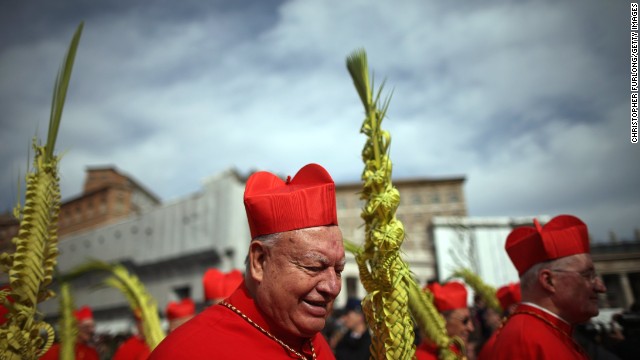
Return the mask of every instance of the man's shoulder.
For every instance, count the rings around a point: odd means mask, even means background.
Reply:
[[[148,360],[172,360],[179,359],[200,360],[211,359],[276,358],[289,358],[289,353],[279,344],[260,331],[241,317],[223,306],[213,306],[179,327],[166,337],[152,352]],[[318,334],[313,342],[319,359],[335,359],[327,343],[322,336]]]
[[[215,305],[207,309],[173,331],[156,347],[148,360],[188,359],[193,360],[214,358],[219,359],[234,359],[263,354],[276,350],[282,351],[281,347],[274,341],[265,336],[257,329],[237,314],[222,306]]]
[[[200,341],[204,338],[215,342],[226,334],[233,331],[235,323],[240,323],[241,319],[233,314],[225,308],[221,306],[210,306],[202,312],[178,327],[170,333],[165,338],[161,343],[167,343],[178,342],[182,344],[186,344]]]
[[[535,317],[524,314],[519,314],[511,317],[506,322],[498,331],[495,341],[497,343],[505,340],[506,338],[510,342],[516,341],[521,342],[536,342],[538,339],[546,337],[550,335],[557,336],[551,333],[549,325],[543,321]]]
[[[502,328],[498,330],[493,348],[491,358],[496,359],[549,359],[564,358],[568,359],[579,358],[577,349],[574,349],[571,338],[562,333],[560,329],[555,329],[553,325],[534,316],[530,316],[526,314],[518,314],[511,317]]]

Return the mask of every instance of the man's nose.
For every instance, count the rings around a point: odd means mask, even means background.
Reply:
[[[327,271],[323,278],[318,285],[317,288],[318,291],[329,295],[334,298],[337,297],[341,290],[341,277],[332,269],[327,269]]]
[[[605,285],[604,282],[601,277],[597,277],[595,281],[594,288],[596,292],[600,293],[604,293],[608,290],[607,289]]]

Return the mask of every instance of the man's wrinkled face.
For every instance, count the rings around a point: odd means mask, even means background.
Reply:
[[[552,266],[551,270],[554,278],[554,284],[557,290],[554,296],[554,302],[561,313],[557,314],[567,321],[573,324],[582,323],[599,314],[598,301],[598,294],[607,292],[603,282],[597,275],[590,255],[586,254],[579,254],[572,256],[561,263],[561,266]]]
[[[483,314],[484,320],[486,324],[490,329],[495,330],[501,326],[502,322],[502,318],[501,314],[492,308],[487,308]]]
[[[95,324],[93,320],[85,320],[78,323],[78,341],[81,343],[87,343],[91,341],[95,332]]]
[[[452,337],[457,336],[461,338],[465,343],[468,341],[469,335],[474,329],[473,321],[472,321],[469,309],[467,308],[459,308],[451,311],[446,317],[446,328],[448,335]]]
[[[324,328],[326,319],[331,312],[334,301],[341,289],[341,274],[344,268],[345,258],[341,232],[337,226],[324,226],[282,233],[280,238],[273,246],[264,248],[265,254],[262,261],[262,273],[257,275],[258,285],[256,291],[256,299],[259,307],[283,334],[310,338]]]

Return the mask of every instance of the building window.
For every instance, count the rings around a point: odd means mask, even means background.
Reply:
[[[117,196],[115,211],[118,213],[120,213],[124,212],[124,196],[122,193],[118,193]]]
[[[415,242],[408,236],[406,236],[403,242],[403,246],[405,250],[414,250],[415,248]]]
[[[107,213],[107,208],[108,202],[106,194],[101,197],[100,206],[99,204],[100,210],[100,214],[104,215],[105,214]]]
[[[406,221],[405,215],[401,214],[396,214],[396,219],[405,225]]]
[[[606,297],[609,307],[615,308],[620,307],[624,307],[624,299],[622,295],[623,290],[622,289],[620,281],[620,276],[617,274],[606,274],[601,277],[607,289]]]
[[[341,197],[337,199],[337,205],[338,209],[346,209],[347,207],[347,206],[346,202],[344,198]]]
[[[436,204],[440,203],[441,202],[440,195],[438,192],[434,192],[431,194],[430,201],[431,203]]]
[[[456,203],[460,201],[459,197],[457,192],[450,192],[449,195],[449,202]]]

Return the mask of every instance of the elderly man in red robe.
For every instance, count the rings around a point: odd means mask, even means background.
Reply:
[[[492,331],[493,331],[491,335],[479,350],[477,357],[478,360],[491,360],[491,356],[497,335],[497,331],[502,325],[503,320],[509,317],[515,310],[517,304],[521,302],[521,298],[520,283],[510,283],[499,288],[496,293],[501,309],[503,310],[501,314],[491,309],[487,309],[484,315],[487,322]]]
[[[75,360],[99,360],[99,355],[97,351],[93,346],[89,345],[95,333],[95,323],[92,309],[86,305],[73,312],[77,322],[78,332],[75,345]],[[60,343],[54,343],[44,355],[40,357],[40,360],[56,360],[60,359]]]
[[[445,319],[447,335],[451,337],[458,336],[465,344],[468,342],[469,334],[475,329],[471,317],[467,302],[467,291],[465,286],[461,282],[453,281],[442,285],[436,282],[426,285],[433,295],[435,307]],[[438,349],[436,345],[425,337],[417,348],[415,353],[417,360],[434,360],[438,359]],[[450,350],[459,355],[464,355],[463,350],[455,346]]]
[[[184,298],[179,301],[172,301],[167,304],[166,311],[166,315],[168,322],[168,332],[170,333],[183,324],[194,317],[196,313],[195,302],[190,298]]]
[[[284,181],[269,172],[258,172],[251,175],[246,184],[244,200],[252,240],[249,246],[244,281],[228,298],[216,305],[211,306],[167,336],[151,354],[150,360],[177,359],[334,359],[331,349],[320,332],[341,289],[341,274],[344,268],[345,258],[341,232],[338,228],[334,182],[325,169],[316,164],[309,164],[299,170],[295,176]]]
[[[123,344],[122,343],[113,355],[112,360],[146,360],[151,352],[144,338],[143,327],[143,320],[139,309],[135,309],[133,313],[137,332],[126,340]]]
[[[243,275],[241,271],[237,269],[234,269],[226,273],[223,272],[215,268],[211,268],[206,271],[202,278],[205,304],[210,305],[214,305],[224,300],[234,292],[243,281]]]
[[[552,219],[543,227],[534,219],[535,227],[522,227],[514,229],[507,238],[505,248],[520,276],[522,302],[499,331],[490,358],[498,360],[525,359],[588,359],[586,352],[571,338],[574,325],[585,322],[599,313],[598,304],[598,295],[607,291],[604,284],[597,275],[590,254],[588,229],[586,225],[577,217],[569,215],[561,215]]]

